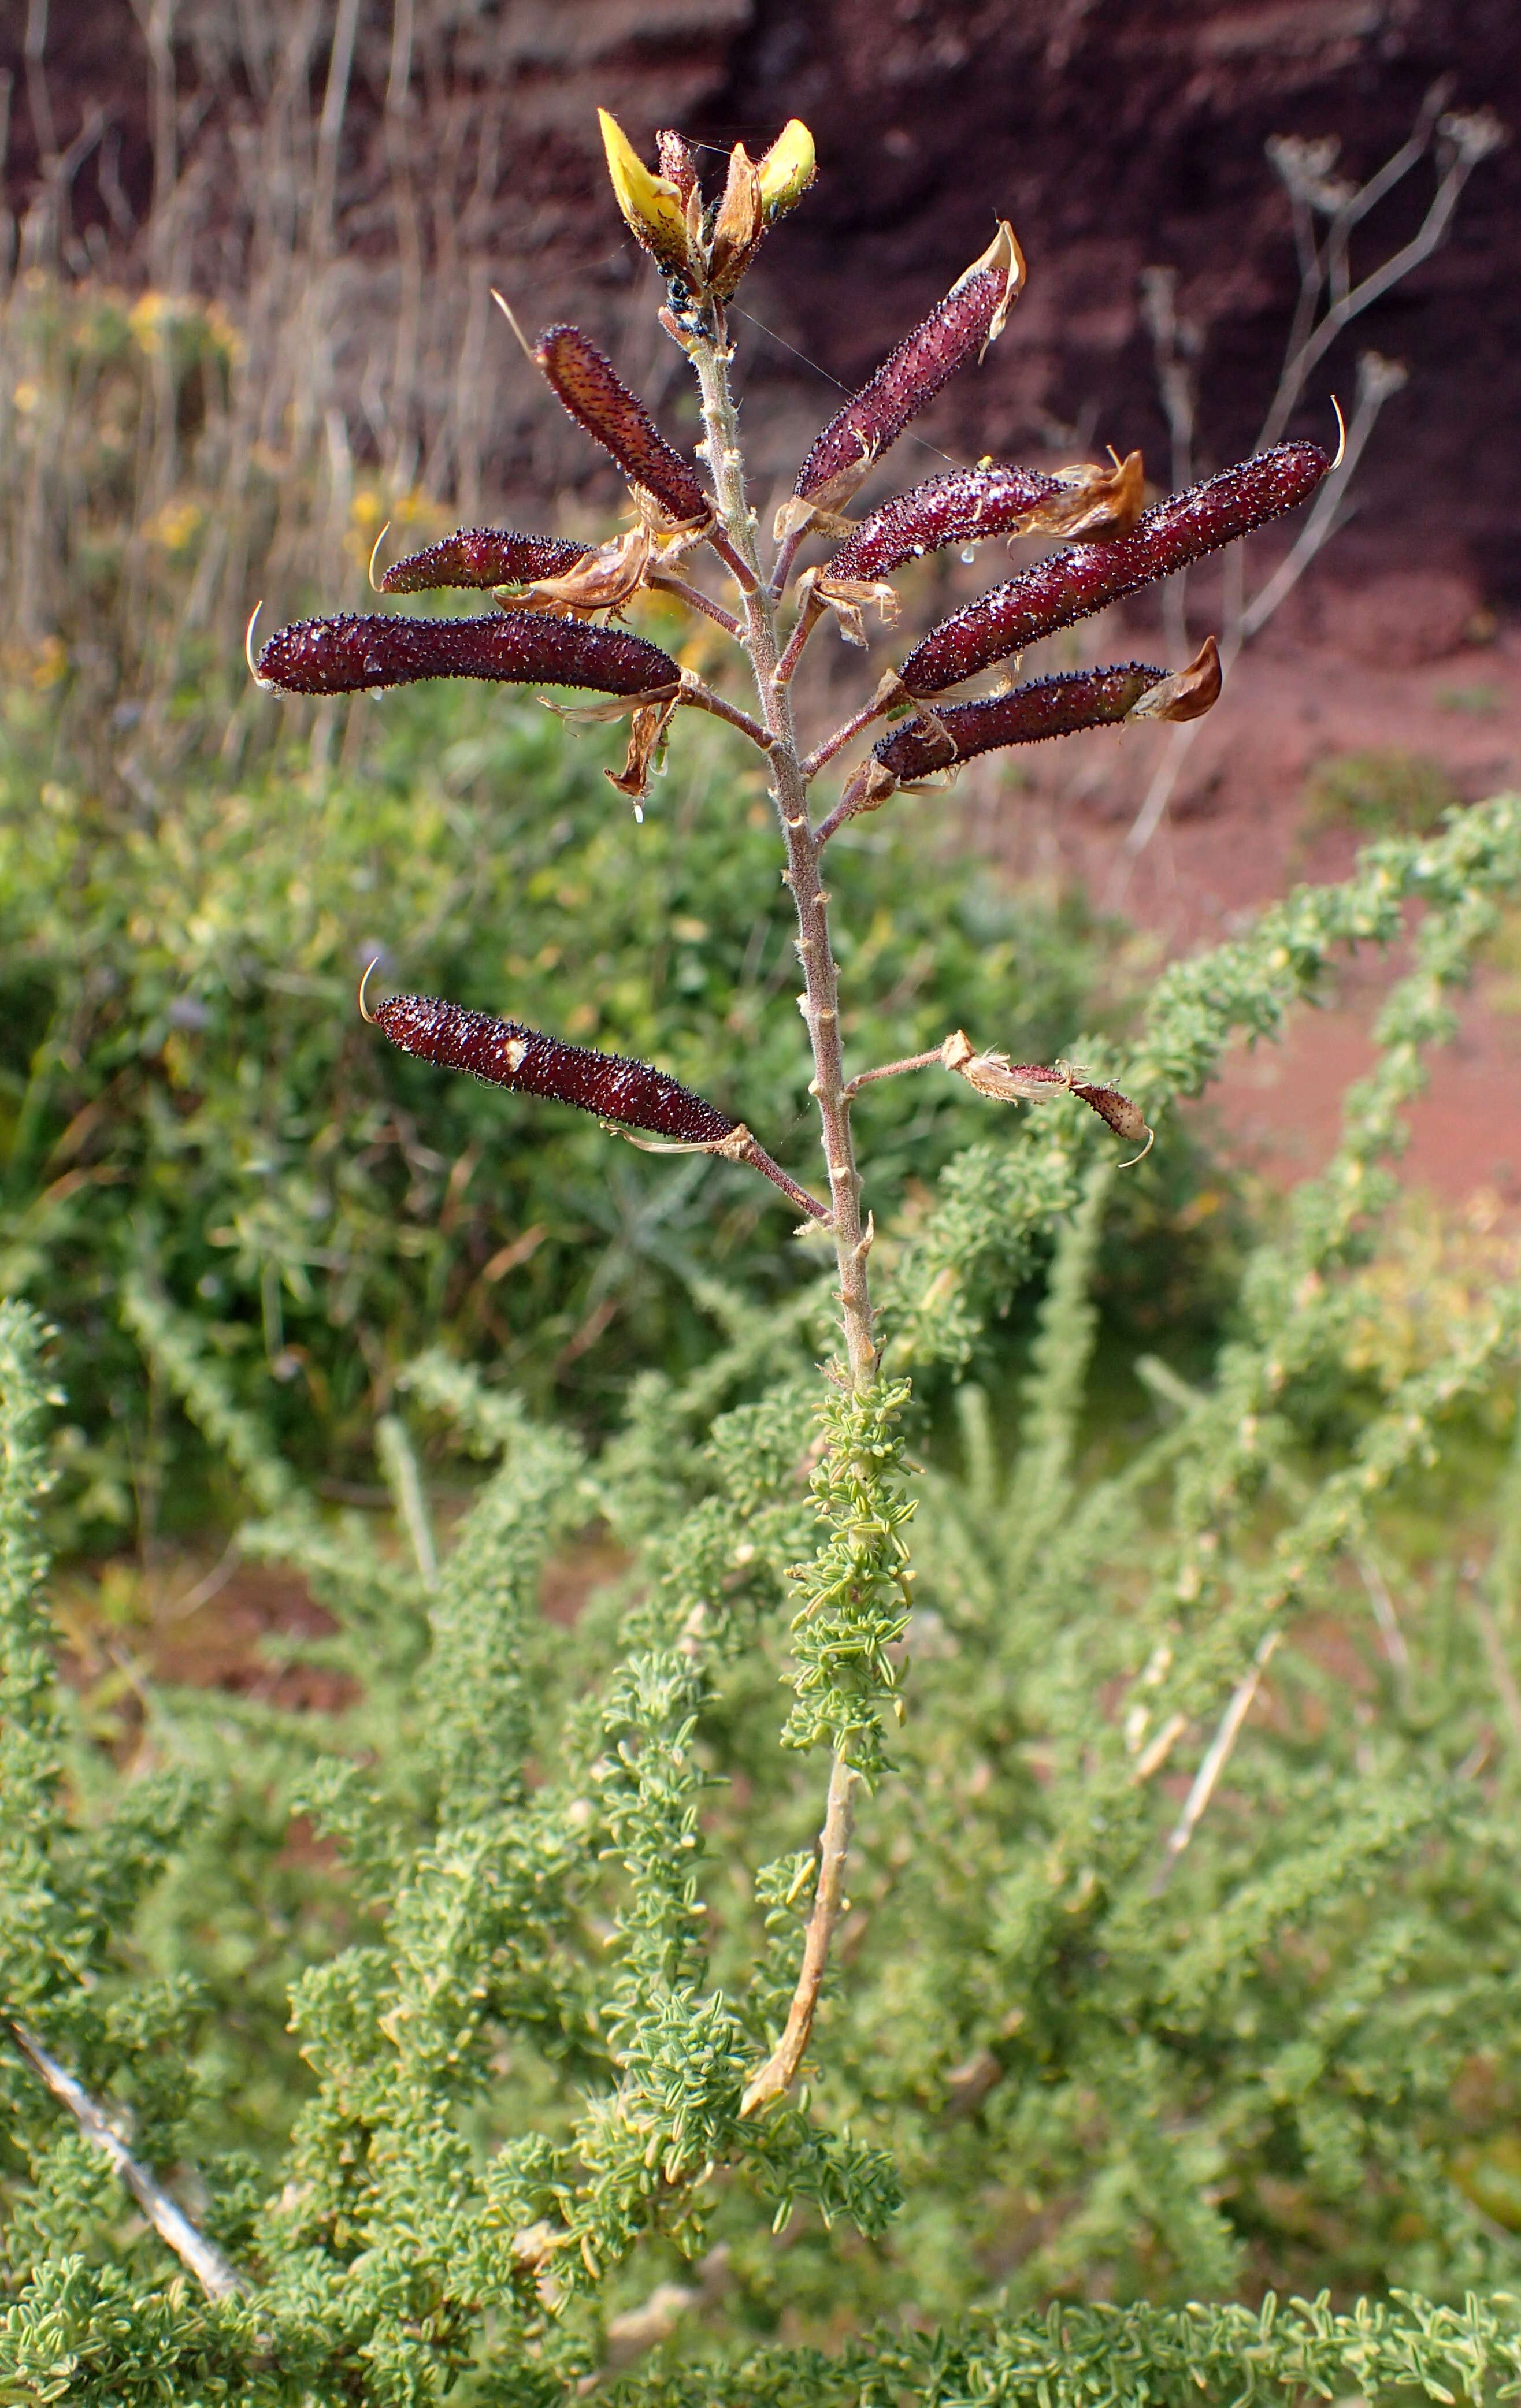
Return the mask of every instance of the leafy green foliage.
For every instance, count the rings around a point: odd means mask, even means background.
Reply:
[[[705,1280],[778,1300],[812,1265],[784,1242],[786,1209],[745,1173],[700,1157],[672,1165],[617,1148],[579,1115],[436,1075],[377,1041],[353,1009],[359,970],[379,951],[384,976],[664,1065],[750,1125],[806,1179],[813,1173],[805,1032],[775,998],[796,968],[761,782],[724,772],[722,812],[704,735],[639,827],[544,711],[414,692],[362,707],[374,730],[353,768],[314,773],[284,749],[239,780],[190,761],[151,811],[93,788],[79,758],[50,761],[43,704],[11,692],[13,754],[0,769],[0,1287],[41,1299],[62,1332],[71,1417],[62,1535],[96,1543],[126,1526],[204,1520],[209,1499],[159,1394],[144,1398],[138,1346],[121,1326],[121,1296],[147,1277],[207,1330],[236,1404],[258,1403],[285,1456],[360,1461],[401,1364],[441,1334],[455,1353],[491,1353],[531,1398],[606,1426],[633,1363],[689,1370],[715,1343]],[[1053,1052],[1093,1003],[1095,959],[1079,912],[1008,898],[940,851],[873,827],[838,847],[832,874],[845,917],[851,1042],[868,1059],[924,1045],[962,1023],[1021,1053]],[[972,1134],[979,1109],[954,1082],[873,1093],[868,1125],[884,1201],[936,1170]]]
[[[596,2372],[627,2401],[892,2401],[1501,2399],[1521,2380],[1507,2172],[1520,2108],[1518,1760],[1492,1660],[1518,1643],[1520,1283],[1499,1254],[1434,1309],[1391,1308],[1403,1244],[1386,1163],[1470,960],[1521,881],[1521,798],[1371,849],[1346,885],[1297,894],[1233,943],[1166,973],[1118,1075],[1169,1134],[1168,1101],[1203,1086],[1234,1032],[1270,1033],[1350,937],[1389,941],[1423,909],[1335,1158],[1243,1260],[1232,1330],[1204,1380],[1141,1357],[1153,1422],[1095,1461],[1090,1413],[1116,1176],[1107,1131],[1075,1110],[1012,1117],[942,1172],[932,1208],[882,1240],[891,1380],[818,1417],[811,1368],[829,1336],[827,1283],[800,1283],[781,1310],[703,1279],[719,1345],[689,1374],[646,1373],[593,1451],[437,1351],[414,1363],[374,1441],[393,1509],[338,1515],[309,1494],[191,1320],[143,1280],[130,1312],[156,1374],[259,1504],[243,1543],[300,1569],[337,1628],[300,1646],[346,1683],[325,1713],[183,1691],[156,1698],[126,1778],[86,1742],[50,1668],[40,1550],[42,1331],[14,1305],[1,1326],[6,1822],[0,1918],[10,2012],[39,2031],[246,2273],[249,2295],[206,2302],[19,2053],[3,2050],[11,2300],[0,2327],[0,2398],[115,2400],[558,2402]],[[742,2091],[787,2012],[813,1878],[819,1758],[779,1744],[789,1687],[817,1736],[873,1772],[803,2089],[748,2118]],[[619,1549],[569,1627],[535,1610],[544,1567],[594,1518]],[[1042,1299],[1018,1397],[990,1393],[985,1323],[1033,1276]],[[484,1469],[464,1517],[436,1531],[419,1466],[440,1421]],[[275,1899],[282,1919],[237,1980],[224,1952],[239,1911]],[[906,1394],[937,1363],[959,1368],[946,1429]],[[326,1835],[291,1862],[295,1812]],[[288,1985],[297,2059],[270,2003]],[[900,1549],[914,1500],[912,1613]]]

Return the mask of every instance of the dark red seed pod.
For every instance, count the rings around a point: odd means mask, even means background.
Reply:
[[[909,656],[901,670],[903,683],[913,695],[929,695],[959,682],[1056,629],[1069,625],[1252,531],[1309,499],[1330,466],[1326,454],[1313,443],[1284,444],[1176,494],[1143,515],[1129,535],[1083,550],[1058,552],[983,595],[930,631]]]
[[[912,719],[899,725],[876,744],[873,756],[900,781],[915,779],[991,750],[1068,735],[1085,728],[1121,723],[1146,692],[1161,683],[1167,672],[1143,664],[1130,665],[1053,676],[990,698],[937,710],[935,724]]]
[[[629,480],[648,492],[676,523],[710,518],[710,505],[693,466],[665,440],[637,396],[620,380],[607,357],[576,326],[555,325],[539,335],[534,356],[564,407],[610,453]]]
[[[467,1071],[488,1083],[564,1102],[609,1120],[689,1144],[717,1144],[739,1125],[667,1074],[648,1064],[568,1044],[550,1035],[438,998],[406,995],[391,997],[371,1015],[389,1039],[405,1052],[443,1067]]]
[[[609,694],[632,695],[676,684],[681,674],[677,664],[655,645],[623,630],[526,612],[506,610],[487,618],[424,620],[392,616],[346,614],[290,625],[272,636],[258,657],[259,681],[290,692],[324,695],[383,689],[423,680],[450,677],[574,686]]]
[[[494,529],[461,529],[419,552],[396,561],[381,577],[380,591],[387,593],[408,593],[454,587],[484,588],[523,583],[564,573],[586,554],[589,547],[567,539]]]
[[[1057,480],[1026,468],[1002,466],[962,470],[929,480],[895,498],[860,522],[824,572],[830,579],[864,580],[883,577],[906,562],[956,542],[1009,534],[1038,510],[1061,497],[1065,489]]]
[[[1109,1084],[1100,1082],[1080,1082],[1073,1081],[1070,1091],[1091,1106],[1117,1135],[1130,1142],[1138,1142],[1143,1138],[1149,1140],[1152,1133],[1141,1112],[1132,1100]]]
[[[981,352],[1000,330],[1007,309],[1024,281],[1025,265],[1011,228],[1002,224],[996,241],[823,430],[805,461],[795,489],[796,495],[838,508],[915,415],[925,408],[969,356]]]

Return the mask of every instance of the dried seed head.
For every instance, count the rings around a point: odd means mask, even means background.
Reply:
[[[1135,1103],[1108,1083],[1087,1082],[1083,1074],[1067,1062],[1055,1065],[1012,1064],[1001,1052],[975,1049],[963,1030],[949,1035],[940,1051],[944,1067],[961,1076],[978,1092],[997,1100],[1035,1103],[1050,1100],[1064,1093],[1072,1093],[1090,1105],[1119,1136],[1133,1143],[1144,1140],[1142,1154],[1149,1151],[1155,1136]]]
[[[1001,1052],[975,1049],[964,1031],[957,1030],[945,1039],[940,1054],[945,1068],[960,1075],[978,1092],[997,1100],[1015,1102],[1041,1102],[1067,1091],[1069,1082],[1064,1069],[1028,1064],[1012,1064]]]
[[[825,572],[809,571],[798,586],[806,595],[805,609],[811,609],[815,600],[834,612],[839,630],[844,639],[863,650],[867,649],[865,612],[873,608],[885,624],[895,624],[899,614],[899,600],[892,586],[880,580],[836,577],[832,569]]]
[[[586,553],[589,547],[566,539],[492,529],[459,530],[423,551],[395,562],[380,580],[381,593],[408,593],[451,587],[492,588],[563,574]]]
[[[1166,681],[1162,669],[1135,663],[1126,666],[1056,675],[984,700],[943,708],[929,721],[908,721],[877,741],[874,759],[899,781],[914,780],[991,750],[1068,735],[1088,727],[1119,724],[1132,714],[1144,695]]]
[[[1022,467],[986,464],[929,480],[890,501],[862,521],[826,567],[830,580],[884,577],[905,562],[953,544],[997,537],[1042,536],[1071,541],[1105,540],[1127,531],[1139,514],[1143,477],[1141,454],[1133,452],[1123,464],[1066,469],[1053,477]]]
[[[693,466],[665,440],[637,396],[622,383],[606,356],[576,327],[557,324],[540,334],[533,355],[565,408],[607,450],[632,482],[642,487],[676,524],[707,520],[711,509]]]
[[[668,176],[652,174],[610,112],[599,108],[598,113],[610,176],[621,211],[636,239],[654,258],[666,275],[685,277],[690,273],[684,192]]]
[[[547,1034],[438,998],[398,995],[380,1006],[371,1016],[389,1039],[406,1053],[514,1091],[555,1099],[627,1126],[651,1131],[684,1143],[716,1144],[733,1132],[738,1125],[667,1074],[647,1064],[571,1045]]]
[[[1078,551],[1055,553],[983,596],[930,631],[903,664],[902,682],[913,694],[933,695],[1175,570],[1302,504],[1314,491],[1330,465],[1317,445],[1291,442],[1278,447],[1171,497],[1142,516],[1130,534]]]
[[[807,458],[796,484],[796,494],[826,509],[839,509],[911,420],[930,402],[969,354],[982,354],[1001,330],[1009,308],[1025,281],[1025,263],[1011,227],[1002,222],[994,242],[823,431]]]
[[[260,681],[288,692],[323,695],[379,690],[422,680],[449,677],[584,687],[609,694],[634,695],[679,681],[679,666],[655,645],[622,630],[506,610],[485,619],[416,620],[399,617],[347,614],[289,625],[269,638],[258,659]]]

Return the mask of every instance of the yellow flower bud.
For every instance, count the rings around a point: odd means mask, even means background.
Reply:
[[[791,120],[758,164],[762,207],[768,226],[792,208],[814,179],[816,171],[814,141],[808,128],[798,120]]]
[[[653,173],[644,164],[613,117],[599,108],[598,115],[604,140],[610,176],[621,211],[637,240],[650,252],[666,274],[686,276],[690,273],[684,198],[675,183],[666,177]]]

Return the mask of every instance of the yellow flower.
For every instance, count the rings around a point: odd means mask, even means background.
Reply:
[[[186,497],[166,504],[144,530],[148,540],[173,553],[183,550],[202,524],[203,511],[198,504]]]
[[[613,117],[604,109],[598,109],[610,176],[622,213],[638,241],[651,253],[667,275],[688,275],[689,262],[686,217],[682,194],[673,181],[648,169]]]
[[[800,121],[791,120],[758,164],[762,208],[768,226],[790,210],[815,179],[816,170],[815,149],[811,132]]]

